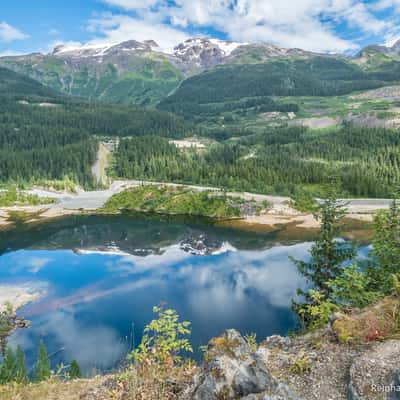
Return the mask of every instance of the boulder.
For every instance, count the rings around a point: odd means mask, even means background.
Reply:
[[[235,400],[239,399],[254,400],[285,400],[294,399],[287,388],[280,384],[272,377],[265,364],[265,355],[261,352],[253,352],[243,337],[235,330],[226,330],[222,336],[212,339],[208,345],[204,365],[195,376],[190,389],[184,394],[183,399],[198,400]]]
[[[185,398],[196,400],[216,400],[225,399],[225,400],[242,398],[250,394],[257,394],[277,386],[277,384],[270,374],[261,358],[251,351],[250,347],[240,333],[235,330],[226,330],[222,336],[212,339],[208,345],[204,365],[200,372],[195,376],[193,384],[189,391],[185,394]]]

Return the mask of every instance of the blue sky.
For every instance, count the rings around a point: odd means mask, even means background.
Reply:
[[[400,0],[193,0],[11,0],[3,0],[0,13],[0,54],[34,52],[32,51],[48,52],[57,44],[64,43],[75,45],[87,43],[115,43],[130,39],[144,40],[153,38],[164,48],[169,48],[191,36],[209,36],[241,42],[263,41],[286,47],[298,47],[310,50],[329,52],[356,52],[360,47],[373,43],[391,43],[400,37]]]

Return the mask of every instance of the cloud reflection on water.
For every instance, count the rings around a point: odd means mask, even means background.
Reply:
[[[291,299],[297,288],[304,285],[304,281],[289,259],[289,255],[298,258],[304,259],[311,245],[310,243],[303,243],[292,246],[278,246],[262,251],[252,251],[230,252],[215,256],[199,257],[191,256],[184,252],[177,246],[171,246],[161,255],[150,255],[145,257],[131,256],[124,256],[117,260],[111,260],[107,262],[107,267],[114,273],[122,273],[126,276],[143,275],[147,278],[151,278],[151,282],[170,280],[178,281],[187,288],[188,293],[195,292],[209,298],[215,298],[214,304],[222,303],[224,298],[244,298],[248,290],[255,290],[259,294],[267,298],[271,304],[281,307],[289,307]]]
[[[62,251],[42,252],[30,251],[25,252],[26,268],[9,272],[19,278],[32,279],[32,275],[39,274],[38,278],[47,281],[51,293],[49,297],[25,309],[33,322],[32,328],[17,333],[12,340],[15,344],[20,343],[32,352],[36,349],[39,338],[43,337],[50,346],[50,352],[63,348],[62,360],[69,361],[76,357],[86,370],[96,367],[101,369],[109,367],[122,358],[126,348],[126,342],[121,342],[122,332],[132,322],[138,323],[138,330],[152,318],[151,306],[164,299],[178,306],[186,319],[193,321],[195,340],[203,343],[223,329],[235,327],[247,329],[260,328],[261,333],[277,333],[288,329],[291,300],[297,288],[304,285],[304,281],[288,257],[307,258],[310,242],[289,246],[277,246],[261,251],[235,251],[205,256],[194,256],[182,250],[178,244],[164,248],[162,252],[145,256],[106,254],[80,254]],[[32,269],[35,264],[40,270]],[[13,257],[9,255],[8,264]]]

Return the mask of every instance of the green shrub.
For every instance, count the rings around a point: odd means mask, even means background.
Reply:
[[[178,313],[175,310],[169,309],[164,310],[162,306],[157,306],[153,308],[153,312],[157,314],[158,318],[153,320],[145,327],[143,336],[140,345],[132,352],[128,355],[128,359],[132,359],[138,363],[156,363],[160,365],[173,365],[182,361],[181,352],[194,352],[187,337],[191,334],[190,323],[186,321],[180,322]]]
[[[357,264],[353,264],[343,270],[342,274],[328,283],[330,287],[333,291],[332,296],[336,303],[342,306],[345,306],[361,308],[366,306],[382,297],[382,293],[369,290],[371,286],[371,277],[365,272],[360,270]]]
[[[297,304],[295,306],[295,310],[301,319],[305,327],[310,330],[318,329],[326,326],[329,321],[330,316],[335,312],[339,311],[340,307],[336,304],[328,297],[322,293],[314,290],[310,290],[308,294],[310,301],[309,303]]]
[[[9,190],[0,191],[0,207],[7,207],[17,205],[35,205],[50,204],[55,202],[55,199],[47,197],[40,197],[36,195],[28,194],[17,190],[15,186],[8,189]]]
[[[257,342],[256,333],[252,333],[244,335],[244,338],[247,343],[252,351],[255,352],[257,349]]]
[[[149,185],[127,190],[111,197],[104,206],[104,210],[108,212],[115,212],[122,209],[149,212],[198,216],[204,216],[220,218],[227,218],[240,216],[240,210],[238,206],[240,200],[230,198],[221,194],[215,195],[209,192],[200,192],[184,188],[160,187]]]
[[[298,357],[294,360],[293,361],[290,367],[289,372],[292,374],[298,375],[302,375],[306,373],[311,372],[311,367],[310,358],[302,352],[301,352]]]
[[[298,189],[300,190],[296,190],[295,194],[292,196],[292,200],[290,202],[291,207],[301,212],[307,212],[312,213],[316,212],[318,208],[318,204],[313,195],[309,192],[302,190]]]

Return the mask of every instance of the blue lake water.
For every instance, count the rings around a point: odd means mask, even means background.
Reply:
[[[143,328],[153,317],[152,307],[163,302],[178,311],[182,318],[192,322],[192,344],[196,350],[227,328],[237,328],[243,333],[255,332],[260,339],[272,334],[285,334],[295,326],[296,322],[290,310],[290,304],[297,288],[305,284],[288,257],[307,259],[311,241],[303,237],[289,240],[278,234],[259,234],[212,226],[201,222],[122,217],[89,217],[71,218],[0,234],[0,284],[25,285],[44,294],[41,299],[27,306],[19,312],[33,323],[29,329],[21,329],[11,336],[9,341],[12,346],[20,344],[26,352],[29,365],[33,363],[40,339],[44,340],[51,355],[53,366],[61,362],[65,364],[76,358],[86,372],[111,369],[117,366],[134,344],[139,342]]]

